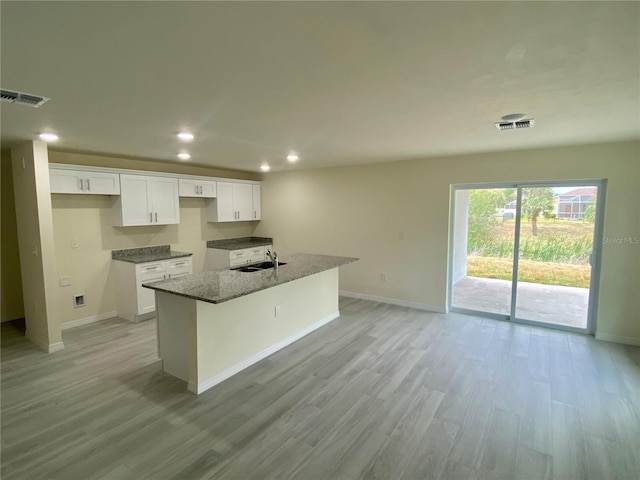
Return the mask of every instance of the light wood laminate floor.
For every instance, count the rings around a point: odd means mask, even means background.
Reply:
[[[2,480],[173,479],[439,479],[491,478],[510,479],[640,479],[640,349],[596,341],[591,337],[455,314],[442,315],[361,300],[340,299],[341,318],[199,396],[187,392],[185,383],[162,373],[157,355],[154,320],[132,325],[119,318],[64,331],[65,350],[49,355],[42,353],[12,324],[2,324]]]

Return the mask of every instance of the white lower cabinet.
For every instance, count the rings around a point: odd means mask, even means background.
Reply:
[[[133,226],[178,224],[180,220],[179,199],[178,194],[179,190],[177,178],[139,175],[130,175],[120,174],[120,185],[121,193],[114,205],[114,222],[116,226]]]
[[[118,316],[130,321],[134,322],[150,318],[155,315],[155,291],[143,287],[142,284],[184,276],[192,273],[192,257],[181,257],[176,259],[136,264],[129,262],[114,260],[116,275],[117,288],[116,295]]]
[[[213,270],[229,268],[234,268],[266,261],[269,259],[266,252],[272,249],[271,245],[234,250],[219,249],[211,248],[207,248],[205,263],[207,270]]]

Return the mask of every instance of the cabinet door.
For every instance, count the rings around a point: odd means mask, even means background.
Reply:
[[[121,211],[121,226],[148,225],[152,223],[151,192],[151,184],[148,177],[137,175],[129,175],[121,174],[120,179],[121,195],[119,199]]]
[[[152,190],[152,200],[153,224],[175,224],[179,223],[180,217],[179,206],[178,183],[177,178],[151,177]]]
[[[120,194],[120,190],[119,175],[117,174],[98,172],[85,172],[85,179],[86,193],[106,195],[116,195]]]
[[[142,287],[142,284],[147,283],[164,280],[165,278],[165,262],[154,262],[156,263],[143,264],[137,265],[136,272],[136,280],[138,305],[137,314],[141,315],[155,311],[155,292],[154,290]]]
[[[201,196],[207,198],[216,198],[217,193],[216,192],[216,182],[210,181],[204,181],[200,182],[200,186]]]
[[[237,220],[253,220],[253,192],[251,184],[234,184],[233,191],[233,202],[234,208],[237,213]]]
[[[252,197],[253,211],[253,215],[252,220],[261,220],[261,185],[252,185]]]
[[[50,179],[50,189],[51,193],[69,193],[76,194],[83,193],[84,184],[81,172],[72,170],[60,169],[61,170],[54,169],[50,169],[49,173]]]
[[[195,180],[179,178],[179,197],[199,197],[198,191],[197,184]]]
[[[236,217],[234,207],[234,184],[221,182],[218,182],[217,187],[217,198],[216,202],[217,214],[217,222],[225,222],[237,220]]]

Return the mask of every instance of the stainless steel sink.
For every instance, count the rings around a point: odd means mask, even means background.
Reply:
[[[233,269],[241,272],[258,272],[263,270],[263,269],[251,266],[246,266],[248,267],[244,267],[235,269]]]
[[[273,263],[270,261],[266,261],[258,264],[252,265],[252,267],[256,267],[262,269],[274,268],[273,267]],[[278,266],[286,265],[286,262],[278,262]]]
[[[249,266],[233,269],[242,272],[256,272],[268,269],[273,268],[273,263],[269,261],[260,263]],[[278,262],[278,266],[286,265],[286,262]]]

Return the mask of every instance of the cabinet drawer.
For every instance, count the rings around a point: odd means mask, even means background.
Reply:
[[[250,249],[244,249],[240,250],[234,250],[230,252],[230,260],[232,261],[240,259],[246,259],[251,256],[250,255]]]
[[[174,277],[190,274],[192,273],[192,262],[190,257],[167,261],[167,278],[176,278]]]
[[[154,262],[152,263],[148,263],[136,265],[136,274],[142,279],[146,279],[147,277],[151,277],[156,278],[160,274],[164,274],[166,270],[165,262]]]

